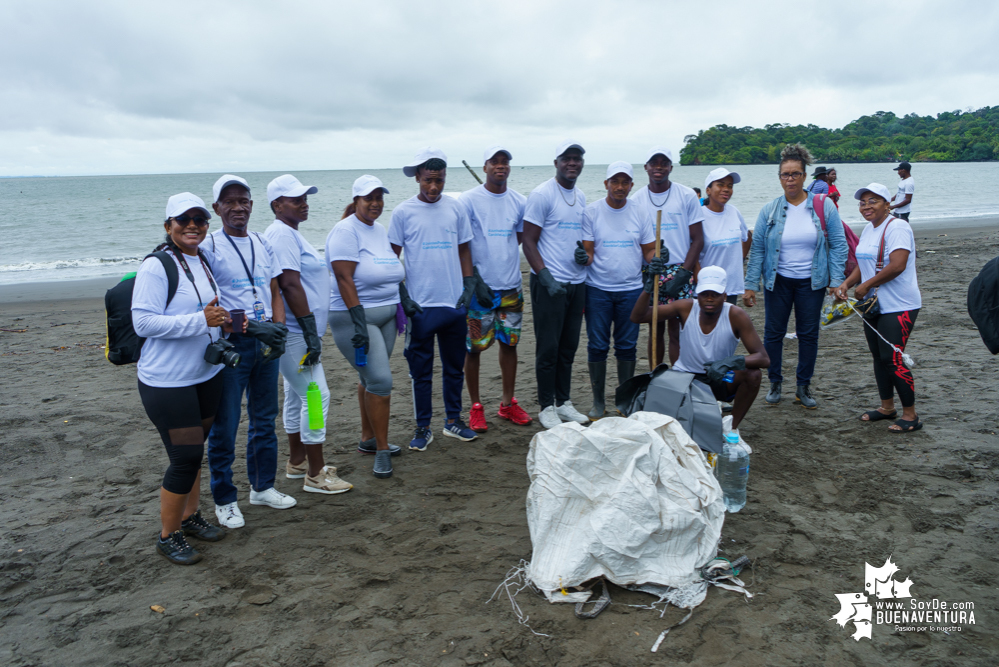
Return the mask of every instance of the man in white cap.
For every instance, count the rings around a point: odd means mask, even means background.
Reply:
[[[247,476],[250,482],[250,503],[281,509],[293,507],[297,500],[274,489],[278,449],[275,423],[278,412],[278,359],[287,335],[284,308],[277,282],[280,273],[268,243],[261,234],[247,231],[253,205],[249,183],[241,177],[227,174],[219,178],[213,186],[213,208],[223,227],[212,233],[201,246],[220,290],[220,305],[231,313],[243,312],[247,322],[247,334],[230,334],[229,339],[241,357],[240,365],[222,369],[222,398],[209,436],[207,453],[216,515],[221,525],[229,529],[243,527],[244,519],[237,503],[237,489],[232,480],[236,438],[241,417],[243,396],[247,395],[247,410],[249,422],[246,455]]]
[[[692,276],[703,245],[702,224],[704,217],[698,196],[690,187],[669,181],[673,166],[672,153],[668,147],[656,146],[648,151],[645,167],[649,182],[636,193],[634,200],[647,210],[655,223],[657,211],[662,211],[661,222],[661,235],[668,253],[666,271],[660,280],[659,303],[666,304],[679,299],[693,298]],[[669,319],[667,326],[669,337],[669,363],[675,363],[679,350],[679,323],[674,319]],[[649,342],[650,365],[654,368],[663,361],[664,335],[662,329],[657,329],[657,359],[651,361],[651,338]]]
[[[520,247],[526,197],[507,187],[512,154],[502,146],[496,145],[485,150],[483,168],[486,178],[484,183],[462,194],[459,201],[465,205],[472,231],[471,250],[474,267],[489,290],[491,298],[487,303],[481,303],[474,295],[467,315],[468,332],[466,342],[465,381],[472,405],[468,424],[473,431],[484,432],[488,429],[479,391],[480,354],[497,340],[502,381],[501,397],[497,416],[520,425],[527,425],[533,420],[519,405],[514,393],[518,356],[516,347],[520,338],[524,304],[520,266]]]
[[[586,423],[590,420],[574,408],[570,399],[572,365],[578,345],[585,301],[586,252],[576,253],[582,238],[583,212],[586,206],[585,194],[576,187],[576,181],[584,166],[584,150],[579,143],[565,141],[557,147],[555,161],[556,175],[533,190],[526,203],[524,218],[523,247],[525,256],[531,268],[530,286],[536,343],[536,373],[540,411],[539,420],[544,428],[552,428],[564,420]]]
[[[404,355],[409,364],[417,426],[409,446],[413,451],[425,451],[432,440],[434,343],[436,338],[441,358],[446,419],[442,435],[465,441],[472,441],[478,435],[466,426],[461,418],[467,324],[466,315],[475,289],[482,283],[474,277],[470,245],[472,235],[465,206],[452,197],[442,195],[446,179],[446,156],[441,150],[425,146],[403,170],[406,176],[416,179],[420,192],[393,209],[388,237],[393,249],[405,264],[408,295],[417,307],[410,310]]]
[[[642,293],[643,266],[654,256],[655,236],[653,223],[646,209],[627,198],[633,186],[633,169],[630,163],[619,161],[608,166],[604,183],[607,193],[606,197],[591,204],[585,209],[583,221],[583,240],[580,245],[587,256],[586,298],[585,315],[588,340],[588,368],[594,404],[588,415],[591,420],[599,419],[605,415],[605,388],[607,359],[612,326],[619,384],[632,377],[636,366],[636,349],[640,326],[629,319],[633,304]]]
[[[736,430],[759,392],[762,376],[760,369],[768,368],[770,361],[759,335],[745,311],[726,301],[727,274],[723,268],[708,265],[700,270],[697,277],[696,299],[682,299],[657,307],[655,315],[659,320],[676,321],[681,328],[679,357],[673,366],[674,370],[690,373],[710,387],[718,400],[732,403],[732,429]],[[631,317],[633,322],[651,322],[653,311],[646,293],[635,302]],[[745,356],[735,354],[740,339],[749,353]],[[651,294],[653,287],[651,275],[646,278],[644,291]]]

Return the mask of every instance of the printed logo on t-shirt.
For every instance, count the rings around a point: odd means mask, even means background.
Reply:
[[[573,230],[582,230],[582,221],[569,221],[561,220],[556,223],[560,229]]]
[[[244,289],[250,287],[250,282],[247,277],[239,278],[234,277],[231,281],[231,287],[233,290],[240,289]],[[263,287],[265,284],[265,279],[261,276],[254,276],[254,284],[258,287]]]
[[[398,265],[400,262],[397,257],[372,257],[372,263],[376,265]]]
[[[634,242],[630,240],[609,240],[607,241],[603,241],[601,245],[602,248],[634,248]]]
[[[453,241],[423,241],[421,248],[424,250],[448,250],[453,248]]]
[[[741,242],[741,235],[731,237],[711,240],[711,245],[714,247],[726,246],[735,244]]]
[[[491,228],[487,230],[487,234],[489,237],[493,237],[510,238],[514,230],[508,228],[506,229],[501,229]]]

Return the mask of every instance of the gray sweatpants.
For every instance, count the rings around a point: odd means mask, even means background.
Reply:
[[[369,348],[367,354],[367,365],[359,368],[355,363],[355,351],[351,339],[354,334],[354,326],[348,311],[330,311],[328,319],[335,343],[340,351],[358,373],[359,380],[367,392],[380,396],[390,396],[393,384],[389,360],[394,347],[396,336],[396,305],[390,305],[364,309],[369,339]]]

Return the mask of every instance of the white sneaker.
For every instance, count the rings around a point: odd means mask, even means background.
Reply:
[[[288,495],[281,493],[272,487],[264,491],[258,492],[251,488],[249,501],[251,505],[265,505],[275,509],[288,509],[295,506],[297,503],[296,499]]]
[[[556,414],[564,421],[574,421],[581,424],[585,424],[590,422],[589,417],[577,411],[569,400],[567,400],[560,406],[556,407]]]
[[[552,428],[562,423],[562,420],[558,414],[554,405],[550,405],[539,413],[539,420],[542,426],[546,429]]]
[[[228,504],[220,506],[216,505],[215,512],[219,524],[228,529],[233,529],[243,527],[245,523],[243,516],[238,507],[237,502],[233,502]]]

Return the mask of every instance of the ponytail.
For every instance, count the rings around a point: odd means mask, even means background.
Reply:
[[[352,215],[356,212],[356,201],[351,201],[345,208],[342,215],[341,219],[344,219]]]

